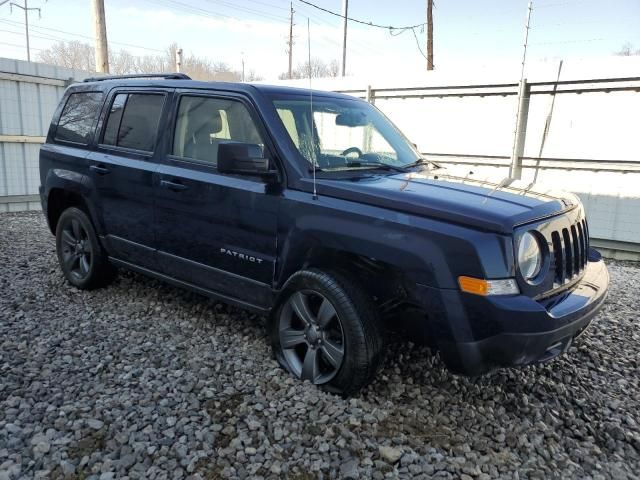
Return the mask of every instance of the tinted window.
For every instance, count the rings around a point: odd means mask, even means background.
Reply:
[[[117,136],[121,121],[127,97],[127,94],[118,94],[112,103],[107,122],[103,139],[103,144],[116,145],[117,141]]]
[[[164,94],[117,94],[112,103],[103,138],[103,144],[112,145],[146,151],[153,151],[157,129],[164,101]]]
[[[218,147],[221,142],[230,140],[240,142],[257,144],[263,147],[264,142],[247,108],[240,102],[235,100],[188,96],[183,96],[180,101],[174,137],[173,150],[174,155],[200,160],[216,164]]]
[[[87,93],[75,93],[70,95],[63,110],[57,126],[55,137],[56,140],[69,141],[86,145],[90,143],[93,132],[93,127],[103,102],[103,95],[98,92],[89,92]]]

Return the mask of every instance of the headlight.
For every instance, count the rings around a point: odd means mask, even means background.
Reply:
[[[542,253],[537,238],[532,233],[528,232],[520,237],[517,256],[519,269],[525,280],[529,281],[536,277],[540,271],[542,266]]]

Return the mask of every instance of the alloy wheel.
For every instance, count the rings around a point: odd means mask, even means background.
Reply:
[[[63,227],[61,240],[62,244],[62,259],[64,266],[70,274],[79,280],[83,280],[89,275],[93,259],[93,251],[88,233],[79,221],[75,218],[71,218]]]
[[[311,290],[300,290],[291,295],[281,310],[279,321],[279,333],[280,347],[292,373],[303,380],[308,380],[315,384],[323,384],[330,381],[339,371],[345,355],[345,340],[342,324],[336,310],[329,300],[319,292]]]

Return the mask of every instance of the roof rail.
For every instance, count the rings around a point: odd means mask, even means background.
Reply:
[[[171,80],[191,80],[191,77],[183,73],[147,73],[143,74],[114,75],[109,75],[97,77],[88,77],[82,81],[87,82],[102,81],[118,79],[134,79],[138,78],[143,79],[151,79],[155,78]]]

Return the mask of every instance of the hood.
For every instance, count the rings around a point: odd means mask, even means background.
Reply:
[[[317,187],[319,195],[325,195],[395,210],[457,223],[500,233],[511,233],[516,226],[571,210],[580,204],[578,197],[570,193],[546,188],[542,185],[507,178],[501,181],[472,176],[462,177],[449,174],[445,168],[435,170],[387,175],[378,175],[344,179],[317,179]]]

